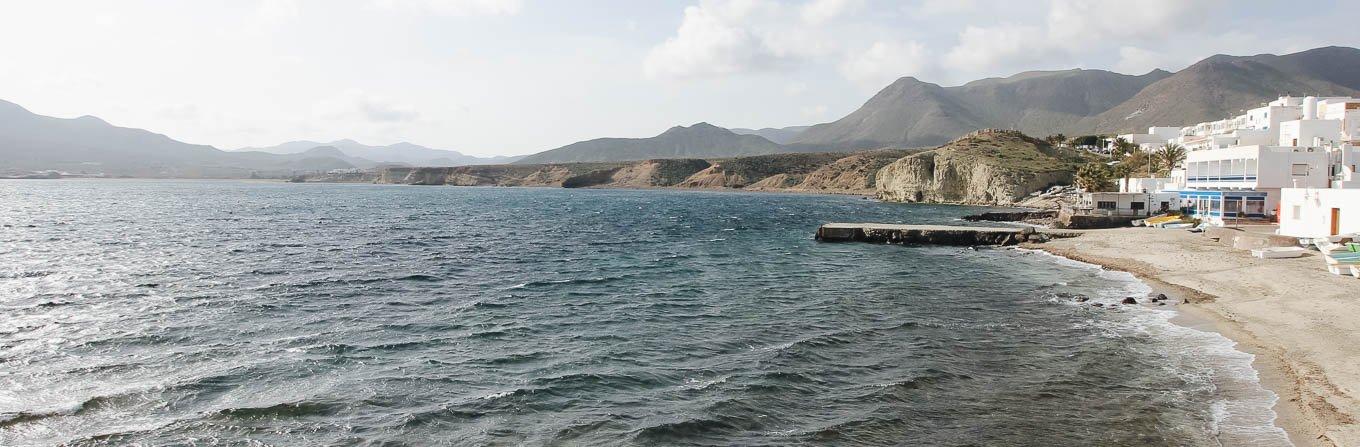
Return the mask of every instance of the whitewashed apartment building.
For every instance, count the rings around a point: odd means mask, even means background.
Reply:
[[[1181,145],[1187,152],[1183,168],[1172,172],[1172,178],[1158,185],[1158,192],[1176,194],[1176,206],[1212,224],[1220,225],[1243,221],[1281,219],[1281,234],[1313,232],[1294,229],[1294,224],[1285,221],[1297,216],[1302,222],[1322,212],[1312,209],[1326,207],[1322,204],[1310,206],[1295,203],[1304,193],[1285,193],[1289,190],[1360,188],[1360,177],[1355,177],[1360,145],[1360,99],[1345,97],[1299,97],[1284,96],[1230,119],[1206,122],[1180,128],[1172,135],[1163,127],[1153,127],[1145,134],[1120,135],[1147,151],[1154,151],[1169,143]],[[1146,189],[1121,184],[1121,192],[1147,194]],[[1350,197],[1349,193],[1329,193],[1327,203],[1334,197]],[[1360,225],[1360,208],[1346,216],[1354,215],[1355,225]],[[1306,194],[1312,200],[1319,201],[1323,194]],[[1292,203],[1281,204],[1287,196]]]

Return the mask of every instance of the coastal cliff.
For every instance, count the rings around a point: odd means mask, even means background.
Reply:
[[[417,185],[488,186],[532,186],[578,188],[665,188],[728,189],[874,195],[885,201],[972,204],[1014,206],[1032,193],[1059,184],[1070,184],[1076,167],[1091,158],[1086,152],[1052,147],[1043,142],[1014,131],[986,130],[973,133],[932,150],[878,150],[847,153],[794,153],[711,159],[685,158],[602,163],[523,164],[449,167],[395,167],[383,169],[376,182]]]
[[[976,205],[1015,205],[1031,193],[1059,184],[1070,184],[1077,166],[1086,162],[1089,156],[1080,151],[1052,147],[1045,143],[1016,131],[990,129],[974,132],[932,150],[903,157],[883,167],[876,174],[876,190],[878,198],[885,201],[971,204]]]

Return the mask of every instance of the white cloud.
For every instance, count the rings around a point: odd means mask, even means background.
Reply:
[[[944,68],[956,71],[985,71],[993,68],[1011,65],[1023,61],[1034,61],[1053,55],[1054,49],[1043,31],[1037,27],[1017,25],[1002,25],[994,27],[967,26],[959,35],[959,43],[944,56]]]
[[[397,123],[412,122],[419,118],[419,113],[411,106],[399,103],[387,97],[369,94],[362,90],[352,89],[335,98],[321,102],[316,106],[315,111],[318,117],[324,120],[344,120],[371,123]]]
[[[276,25],[287,22],[294,19],[300,15],[300,8],[297,0],[261,0],[256,9],[256,15],[260,22],[270,25]]]
[[[425,11],[455,17],[515,15],[521,12],[523,8],[523,0],[373,0],[374,5],[388,9],[411,9]]]
[[[825,23],[851,12],[862,5],[861,0],[813,0],[801,6],[800,13],[804,21],[810,24],[817,25]]]
[[[644,72],[650,78],[688,78],[730,74],[771,69],[780,63],[781,56],[762,38],[742,24],[760,4],[754,1],[742,1],[724,2],[711,1],[685,8],[683,20],[675,35],[651,50],[644,61]]]
[[[1119,48],[1119,52],[1120,58],[1114,67],[1115,71],[1128,74],[1142,74],[1157,68],[1163,68],[1167,66],[1168,58],[1165,54],[1132,46],[1124,46]]]
[[[1073,46],[1085,46],[1110,40],[1136,38],[1152,38],[1185,32],[1191,24],[1201,23],[1209,11],[1221,4],[1221,0],[1186,1],[1182,0],[1141,0],[1134,2],[1123,0],[1053,0],[1047,18],[1048,35],[1053,42]]]
[[[803,82],[791,82],[786,85],[784,90],[785,94],[791,96],[795,96],[800,95],[805,93],[809,90],[809,86]]]
[[[854,82],[872,87],[881,87],[900,77],[919,74],[928,68],[931,62],[929,53],[923,44],[913,41],[900,42],[888,41],[878,41],[863,51],[851,55],[840,67],[841,73],[848,79]]]
[[[925,0],[915,7],[905,7],[904,9],[908,14],[917,16],[930,17],[969,13],[974,12],[979,9],[976,0]]]

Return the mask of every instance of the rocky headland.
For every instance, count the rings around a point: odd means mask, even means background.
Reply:
[[[988,129],[971,133],[932,150],[906,156],[877,171],[877,196],[884,201],[1016,206],[1034,192],[1071,183],[1076,169],[1092,157],[1083,151],[1055,147],[1016,131]]]
[[[853,152],[791,153],[708,159],[694,158],[654,159],[624,162],[521,164],[448,167],[388,167],[378,173],[376,183],[423,185],[488,186],[526,186],[580,188],[676,188],[798,192],[865,195],[887,201],[1055,208],[1062,200],[1071,198],[1070,184],[1077,167],[1096,156],[1082,151],[1056,147],[1016,131],[1002,130],[978,130],[934,149],[888,149]]]

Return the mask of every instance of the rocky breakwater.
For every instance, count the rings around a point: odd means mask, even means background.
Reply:
[[[817,240],[827,242],[861,242],[891,244],[922,245],[943,245],[966,246],[993,245],[1007,246],[1025,243],[1043,243],[1055,238],[1076,237],[1080,232],[1042,229],[1031,227],[1015,228],[924,225],[869,224],[857,223],[829,223],[820,227],[815,236]]]
[[[1016,131],[987,129],[968,134],[935,149],[904,157],[879,169],[876,179],[877,195],[883,201],[943,203],[986,205],[1016,205],[1032,193],[1057,185],[1071,183],[1077,167],[1087,162],[1091,155],[1083,151],[1055,147]]]

